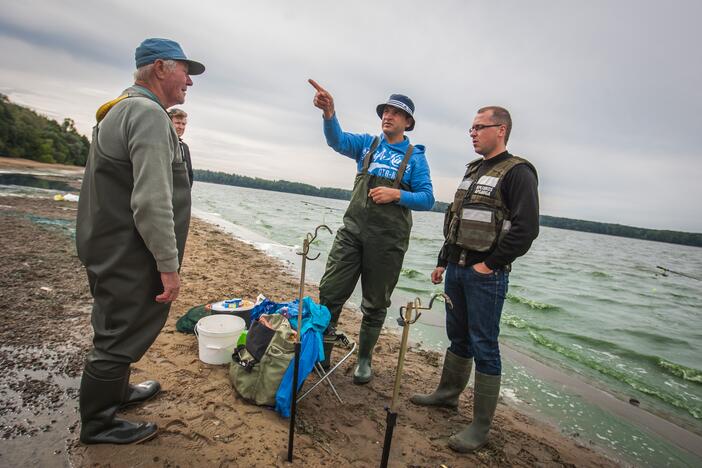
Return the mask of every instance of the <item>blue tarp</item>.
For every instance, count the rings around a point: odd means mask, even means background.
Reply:
[[[327,307],[314,303],[310,297],[303,297],[300,362],[298,373],[298,390],[306,378],[313,369],[315,363],[324,360],[323,339],[323,334],[329,323],[331,316]],[[252,322],[262,314],[268,314],[283,313],[290,321],[292,328],[297,329],[298,300],[285,303],[278,303],[265,299],[262,303],[256,306],[251,313]],[[284,417],[289,417],[292,399],[292,386],[294,370],[294,357],[281,381],[276,394],[276,411]]]

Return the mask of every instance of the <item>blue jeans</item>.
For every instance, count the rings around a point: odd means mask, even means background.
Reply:
[[[446,271],[445,291],[453,303],[453,308],[446,307],[446,328],[448,337],[451,343],[449,349],[453,354],[465,358],[474,358],[477,372],[490,375],[501,375],[501,362],[498,341],[501,313],[508,287],[508,273],[502,270],[497,270],[487,275],[475,271],[471,265],[462,267],[454,263],[449,263]]]

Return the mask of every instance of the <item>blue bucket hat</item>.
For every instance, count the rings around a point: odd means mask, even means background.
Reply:
[[[404,111],[412,118],[412,122],[410,126],[405,131],[410,131],[414,129],[415,124],[415,120],[413,115],[415,108],[413,101],[408,97],[404,95],[398,94],[391,94],[386,103],[380,104],[376,107],[376,111],[379,117],[382,118],[385,106],[389,105]]]
[[[202,74],[205,70],[205,66],[198,62],[188,59],[179,44],[172,40],[160,38],[147,38],[135,49],[135,56],[136,68],[153,63],[158,59],[182,61],[188,64],[188,75],[197,75]]]

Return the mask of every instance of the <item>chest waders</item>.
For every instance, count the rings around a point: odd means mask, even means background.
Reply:
[[[363,316],[360,330],[358,363],[354,371],[354,383],[361,384],[369,382],[372,377],[371,365],[372,353],[378,338],[391,302],[390,297],[398,280],[405,253],[408,247],[412,221],[411,210],[396,203],[377,204],[368,196],[369,190],[376,187],[402,188],[409,191],[409,186],[401,182],[414,147],[409,146],[394,180],[367,174],[379,141],[377,136],[364,158],[362,171],[356,176],[351,200],[343,219],[343,225],[338,231],[328,258],[325,272],[320,282],[320,303],[328,307],[331,313],[330,327],[336,327],[343,306],[353,292],[360,276],[362,289],[361,309]]]
[[[135,226],[130,202],[134,184],[131,161],[112,158],[102,152],[99,146],[99,120],[93,130],[92,142],[80,194],[76,230],[76,244],[79,257],[86,269],[93,301],[92,324],[94,331],[93,348],[88,352],[80,389],[81,441],[85,443],[136,443],[152,437],[156,432],[156,425],[149,423],[135,423],[115,418],[115,413],[124,403],[131,403],[134,387],[129,385],[129,366],[140,359],[155,340],[166,321],[171,304],[155,303],[155,297],[162,292],[163,288],[155,260]],[[185,162],[172,162],[173,192],[172,199],[179,265],[182,261],[190,218],[190,189]],[[113,105],[125,98],[148,97],[137,93],[112,101]]]

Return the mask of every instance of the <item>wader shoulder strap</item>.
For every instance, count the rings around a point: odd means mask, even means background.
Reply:
[[[364,157],[362,173],[366,175],[373,156],[376,150],[379,145],[379,137],[375,136],[369,150]]]
[[[105,117],[110,110],[117,104],[123,100],[128,98],[137,97],[144,97],[150,99],[158,104],[166,112],[167,112],[160,103],[157,98],[152,92],[145,88],[141,88],[144,89],[144,93],[132,92],[125,93],[114,99],[100,106],[96,112],[96,120],[99,124]]]
[[[96,117],[97,123],[101,122],[107,114],[111,108],[115,106],[116,104],[129,97],[129,94],[124,94],[100,106],[96,112]]]
[[[413,151],[414,147],[410,144],[405,154],[405,156],[400,166],[399,166],[393,186],[395,189],[399,188],[406,169],[408,163]]]

